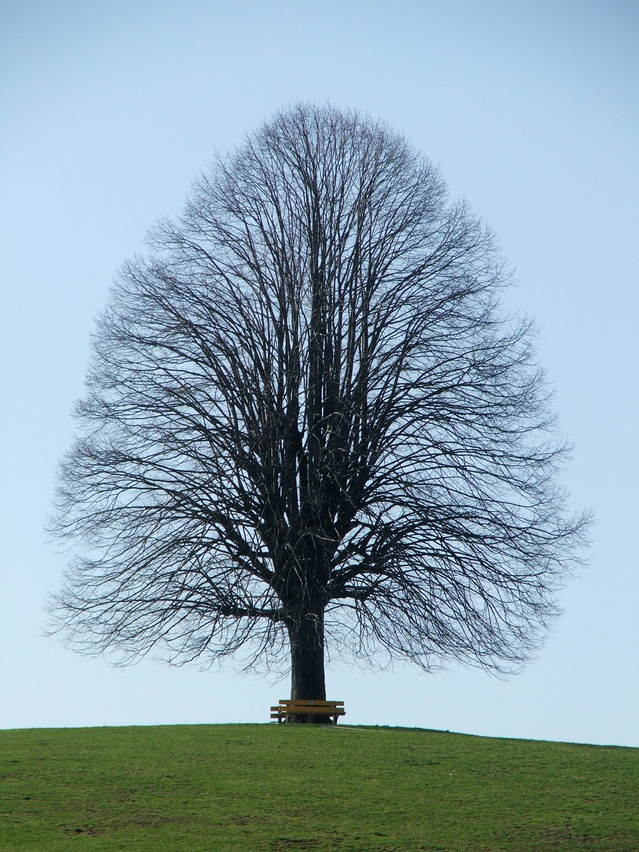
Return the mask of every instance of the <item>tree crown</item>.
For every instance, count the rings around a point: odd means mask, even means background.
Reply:
[[[115,650],[127,658],[155,649],[176,661],[242,654],[245,664],[272,667],[303,624],[321,625],[333,654],[352,653],[359,659],[408,658],[426,669],[451,656],[498,670],[521,663],[535,646],[555,608],[552,593],[577,562],[586,518],[568,516],[557,476],[567,448],[556,435],[542,372],[536,364],[529,321],[503,314],[498,297],[508,278],[489,232],[463,203],[450,204],[439,173],[396,133],[354,112],[300,105],[277,115],[198,181],[179,223],[162,222],[151,235],[152,255],[125,264],[95,333],[86,396],[76,405],[81,434],[62,464],[54,529],[78,547],[63,590],[56,600],[59,627],[85,652]]]

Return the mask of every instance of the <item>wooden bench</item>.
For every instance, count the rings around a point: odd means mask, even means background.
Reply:
[[[279,701],[279,705],[271,707],[271,719],[280,723],[289,721],[288,716],[328,716],[330,723],[337,724],[339,716],[345,715],[344,702],[340,701],[314,700],[308,699],[285,699]]]

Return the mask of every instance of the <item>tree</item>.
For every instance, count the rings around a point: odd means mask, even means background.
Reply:
[[[163,221],[151,234],[151,256],[125,264],[97,326],[85,398],[76,405],[81,434],[62,464],[53,529],[76,553],[54,606],[57,627],[77,649],[89,653],[116,652],[124,663],[153,650],[174,662],[234,657],[247,666],[278,666],[289,651],[293,698],[325,698],[325,648],[363,660],[405,657],[427,670],[450,657],[501,671],[520,665],[537,645],[554,610],[554,590],[575,564],[587,518],[568,516],[557,476],[567,448],[556,435],[542,373],[535,362],[529,321],[505,314],[498,300],[508,277],[487,230],[462,203],[450,204],[439,173],[398,135],[359,114],[300,104],[266,124],[198,181],[178,225]]]

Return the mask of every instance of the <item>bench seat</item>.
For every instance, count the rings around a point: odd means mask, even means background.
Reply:
[[[317,700],[311,699],[284,699],[279,701],[279,705],[271,707],[271,719],[275,720],[279,723],[286,722],[288,716],[325,716],[332,717],[333,724],[337,724],[339,716],[345,715],[344,702],[340,701]]]

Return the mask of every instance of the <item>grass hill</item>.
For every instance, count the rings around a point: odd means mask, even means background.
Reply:
[[[0,732],[0,851],[5,852],[110,852],[123,849],[138,852],[249,852],[283,850],[378,852],[470,852],[476,850],[635,852],[639,849],[639,749],[485,738],[416,729],[269,725],[195,726],[11,730]]]

